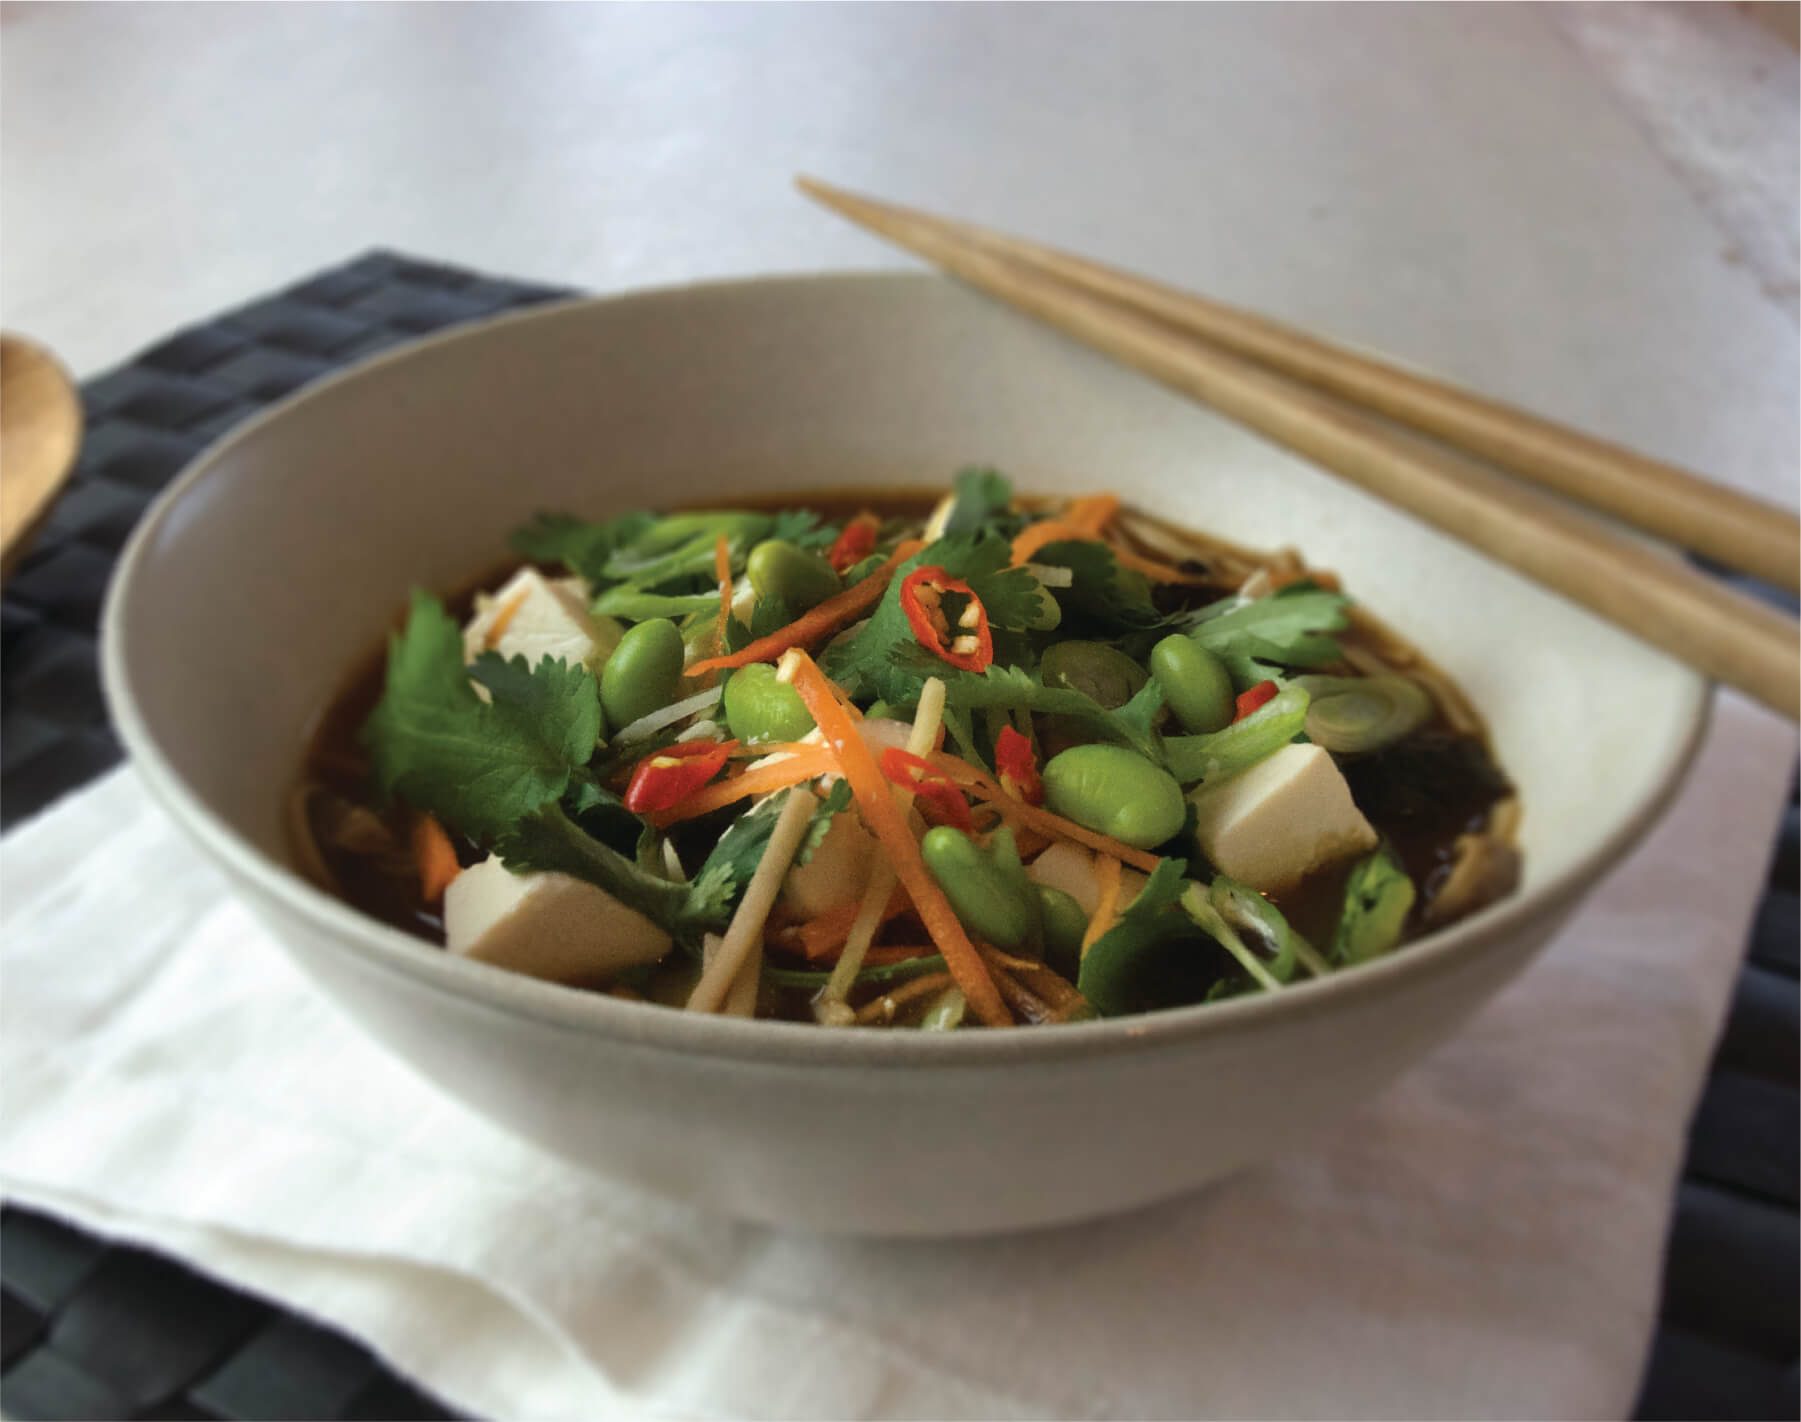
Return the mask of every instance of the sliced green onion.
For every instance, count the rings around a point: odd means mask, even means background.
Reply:
[[[922,1030],[935,1031],[953,1030],[962,1024],[967,1006],[967,1000],[959,988],[952,986],[936,997],[925,1013],[920,1025]]]
[[[1252,715],[1220,731],[1208,734],[1166,737],[1163,743],[1170,773],[1185,787],[1200,782],[1210,786],[1235,775],[1287,745],[1303,730],[1309,705],[1309,693],[1298,682],[1292,682]]]
[[[1304,721],[1308,739],[1332,752],[1352,754],[1377,751],[1397,743],[1431,720],[1435,706],[1426,690],[1411,679],[1396,675],[1351,678],[1312,676],[1297,678],[1294,683],[1307,689],[1312,699]]]

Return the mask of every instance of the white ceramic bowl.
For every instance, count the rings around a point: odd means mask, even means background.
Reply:
[[[821,1231],[934,1235],[1038,1226],[1143,1205],[1235,1170],[1342,1116],[1437,1042],[1520,968],[1650,823],[1678,781],[1703,724],[1704,688],[1695,676],[1583,612],[1154,386],[951,285],[929,277],[849,275],[723,283],[562,305],[428,341],[310,389],[208,451],[160,500],[127,549],[104,614],[105,683],[118,725],[152,792],[214,858],[318,985],[367,1030],[436,1084],[519,1135],[589,1167],[722,1212]],[[860,484],[932,486],[971,461],[993,462],[1032,492],[1114,489],[1133,502],[1255,545],[1295,544],[1445,665],[1481,706],[1525,804],[1523,892],[1384,961],[1270,996],[1056,1029],[961,1033],[853,1032],[694,1015],[579,993],[458,959],[369,919],[308,885],[289,867],[281,810],[312,719],[416,584],[445,588],[494,562],[509,530],[539,508],[586,513],[759,492]]]

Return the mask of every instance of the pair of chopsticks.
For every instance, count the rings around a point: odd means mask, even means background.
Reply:
[[[821,203],[996,298],[1218,410],[1527,575],[1703,672],[1793,719],[1801,719],[1801,631],[1794,620],[1731,590],[1688,565],[1610,531],[1600,522],[1505,475],[1517,475],[1688,549],[1792,591],[1801,587],[1801,524],[1793,515],[1675,468],[1438,381],[1359,355],[1275,322],[1010,236],[877,201],[803,178],[798,186]],[[1422,434],[1500,467],[1504,474],[1428,444]]]

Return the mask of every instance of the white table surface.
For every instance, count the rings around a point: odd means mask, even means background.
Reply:
[[[119,361],[169,330],[375,246],[596,291],[752,272],[907,265],[906,260],[799,199],[787,184],[797,170],[1051,241],[1374,347],[1794,507],[1797,500],[1797,323],[1793,297],[1795,54],[1729,7],[888,5],[26,5],[0,10],[0,320],[51,344],[83,376]],[[1725,695],[1709,738],[1716,818],[1691,832],[1720,861],[1743,860],[1721,911],[1748,916],[1795,750],[1794,728]]]

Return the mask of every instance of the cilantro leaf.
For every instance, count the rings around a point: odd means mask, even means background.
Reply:
[[[1282,666],[1319,667],[1342,659],[1342,647],[1331,634],[1347,627],[1346,597],[1308,585],[1297,584],[1266,597],[1244,602],[1229,598],[1208,606],[1192,616],[1188,636],[1229,663],[1235,674],[1258,680],[1256,662]]]
[[[589,835],[572,821],[554,802],[513,824],[497,838],[494,849],[508,869],[517,872],[560,872],[590,882],[659,925],[672,936],[692,947],[705,932],[721,928],[729,921],[734,887],[718,875],[701,874],[692,884],[673,883]]]
[[[1110,929],[1092,944],[1083,957],[1077,979],[1077,988],[1102,1016],[1127,1015],[1201,1000],[1220,975],[1220,964],[1200,940],[1186,915],[1170,911],[1190,886],[1180,859],[1161,859],[1147,883]]]
[[[606,581],[605,567],[615,552],[644,534],[656,520],[656,516],[646,512],[631,512],[603,522],[590,522],[563,514],[539,512],[531,523],[516,530],[510,538],[511,546],[523,556],[538,564],[560,564],[595,585]]]
[[[1152,681],[1119,710],[1109,710],[1083,692],[1061,687],[1048,687],[1023,668],[995,664],[980,674],[944,668],[940,673],[946,685],[946,706],[962,710],[986,708],[1021,709],[1046,714],[1067,716],[1082,723],[1102,739],[1125,742],[1160,765],[1164,759],[1161,742],[1149,723],[1162,702],[1162,692]]]
[[[1099,541],[1062,540],[1045,545],[1032,556],[1032,563],[1068,568],[1073,575],[1069,587],[1053,590],[1068,623],[1117,631],[1141,631],[1167,622],[1152,600],[1150,586],[1144,576],[1122,568],[1111,548]]]
[[[585,668],[546,658],[530,669],[522,656],[508,662],[491,652],[465,668],[460,630],[436,598],[416,589],[406,629],[391,639],[384,693],[362,730],[378,791],[385,797],[399,796],[479,840],[494,839],[517,821],[558,799],[594,753],[601,727],[597,682]],[[491,692],[491,702],[485,704],[470,684],[471,675]]]
[[[1009,480],[993,468],[967,467],[955,476],[951,510],[943,531],[947,536],[990,528],[1009,538],[1023,525],[1024,519],[1011,513],[1012,488]]]
[[[828,546],[837,538],[837,528],[822,523],[819,514],[805,510],[781,510],[775,516],[773,525],[765,537],[790,542],[802,548],[816,548]]]
[[[757,868],[787,798],[784,792],[770,795],[731,823],[709,854],[695,882],[711,880],[726,886],[728,895],[734,899],[748,883]],[[814,810],[795,863],[807,863],[826,835],[833,817],[849,806],[851,792],[847,781],[840,779]]]
[[[835,680],[899,705],[915,703],[926,678],[954,670],[920,644],[901,606],[901,589],[906,577],[920,567],[938,566],[950,577],[967,583],[986,609],[991,628],[1004,633],[1034,626],[1042,615],[1042,587],[1028,571],[1009,567],[1010,547],[1005,539],[987,532],[940,538],[900,565],[869,620],[855,636],[829,648],[821,668]]]

